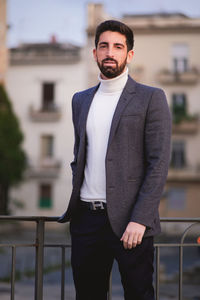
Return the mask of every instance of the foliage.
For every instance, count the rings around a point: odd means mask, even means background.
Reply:
[[[173,123],[175,124],[179,124],[183,121],[187,121],[188,122],[193,121],[198,119],[198,115],[192,115],[188,114],[184,106],[178,105],[174,106],[173,105],[172,111],[173,119]]]
[[[173,114],[173,123],[175,124],[179,124],[184,121],[189,122],[194,121],[198,119],[198,116],[197,115],[181,114]]]
[[[4,87],[0,84],[0,197],[7,197],[8,189],[13,185],[19,182],[22,178],[23,174],[26,164],[26,159],[25,154],[21,147],[23,139],[23,135],[20,129],[19,123],[17,118],[13,111],[11,103],[8,97]],[[2,201],[4,199],[0,199]]]

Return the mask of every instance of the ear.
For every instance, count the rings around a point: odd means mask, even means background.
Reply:
[[[134,55],[134,51],[132,50],[130,50],[127,55],[127,63],[130,63]]]
[[[95,47],[93,50],[93,56],[95,61],[97,61],[97,51]]]

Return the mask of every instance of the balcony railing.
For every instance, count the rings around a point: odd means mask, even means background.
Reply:
[[[170,70],[166,69],[161,70],[157,75],[157,78],[160,83],[166,85],[174,85],[180,84],[189,85],[193,85],[197,83],[199,78],[199,74],[197,70],[195,68],[191,68],[191,69],[184,72],[174,72]]]
[[[190,167],[186,166],[187,167],[180,168],[176,168],[170,167],[169,170],[167,180],[169,182],[200,182],[200,167],[198,166],[195,168]]]
[[[16,267],[16,249],[22,247],[31,247],[35,249],[35,289],[34,287],[35,300],[43,300],[43,286],[44,264],[44,249],[47,247],[53,248],[57,248],[61,249],[61,268],[60,299],[62,300],[67,299],[67,295],[65,296],[65,271],[66,249],[71,248],[70,244],[44,244],[45,232],[45,223],[50,222],[56,222],[58,217],[33,217],[5,216],[0,216],[0,222],[13,222],[17,221],[26,222],[35,222],[36,226],[35,237],[35,243],[1,243],[0,248],[11,248],[12,252],[11,257],[11,268],[10,283],[11,281],[10,290],[10,299],[15,300]],[[162,218],[161,221],[163,223],[173,223],[186,224],[186,228],[183,233],[179,242],[177,243],[155,243],[156,255],[155,259],[156,265],[156,278],[155,282],[156,300],[160,300],[160,252],[161,248],[166,247],[173,248],[178,246],[179,252],[179,284],[178,299],[181,300],[183,299],[183,249],[186,247],[196,247],[200,246],[200,244],[196,243],[191,243],[185,242],[185,239],[190,230],[196,225],[200,225],[200,218]],[[110,290],[108,296],[108,300],[112,300],[112,280],[110,280]]]
[[[49,108],[43,108],[39,110],[36,109],[31,106],[30,105],[29,114],[30,116],[32,121],[35,122],[55,122],[60,120],[61,116],[61,111],[57,106],[53,106]]]
[[[196,117],[196,119],[188,121],[183,120],[178,124],[173,124],[172,130],[173,134],[186,134],[190,135],[193,134],[197,134],[199,130],[200,126],[200,123],[198,119]]]
[[[29,164],[25,174],[26,176],[26,178],[57,178],[59,175],[61,167],[61,161],[55,158],[51,157],[43,157],[45,158],[41,158],[39,162],[36,164]]]

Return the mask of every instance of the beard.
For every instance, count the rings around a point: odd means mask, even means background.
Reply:
[[[127,56],[124,61],[119,65],[117,61],[112,58],[106,58],[100,63],[97,58],[97,64],[102,74],[106,77],[110,79],[114,78],[120,75],[124,70],[126,66],[127,62]],[[115,63],[115,66],[108,66],[103,63],[108,62],[106,61],[111,61]]]

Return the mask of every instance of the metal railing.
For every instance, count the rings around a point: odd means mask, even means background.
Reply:
[[[159,300],[160,288],[160,248],[165,247],[178,247],[179,249],[179,280],[178,287],[179,285],[178,295],[178,299],[181,300],[183,299],[183,248],[186,247],[196,247],[200,246],[198,243],[185,243],[185,239],[187,235],[187,234],[191,229],[193,227],[198,224],[200,224],[200,218],[162,218],[161,221],[163,223],[192,223],[187,227],[186,228],[181,236],[180,241],[179,243],[158,243],[154,245],[156,250],[156,300]]]
[[[10,280],[11,284],[10,293],[10,299],[13,300],[15,299],[16,266],[16,248],[21,247],[35,247],[35,285],[34,294],[35,292],[34,300],[43,300],[43,287],[44,265],[44,248],[49,247],[54,248],[54,247],[62,249],[61,250],[61,300],[65,300],[65,270],[66,248],[70,248],[72,246],[69,244],[44,244],[45,230],[45,222],[56,222],[59,217],[31,217],[9,216],[0,216],[0,222],[7,221],[11,222],[15,221],[36,222],[36,228],[35,243],[10,243],[6,244],[2,243],[0,245],[0,249],[4,247],[8,247],[12,249],[12,256],[11,271]],[[178,299],[181,300],[183,299],[183,247],[195,247],[200,246],[200,244],[196,243],[186,243],[185,240],[186,237],[191,228],[197,224],[200,224],[200,218],[162,218],[161,221],[163,223],[184,223],[188,224],[185,230],[182,235],[179,243],[156,243],[154,244],[156,251],[156,285],[155,283],[156,291],[156,300],[159,300],[160,290],[160,249],[164,247],[179,247],[179,294]],[[110,288],[108,296],[108,300],[112,300],[112,279],[110,279]]]

